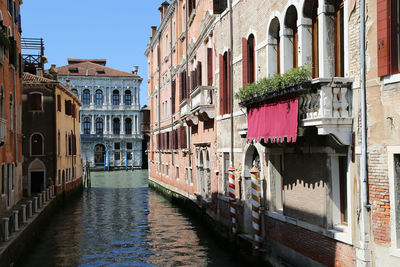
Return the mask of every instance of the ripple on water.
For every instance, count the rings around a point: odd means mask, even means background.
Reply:
[[[92,189],[84,191],[82,198],[58,213],[33,250],[32,254],[27,256],[24,266],[159,266],[205,266],[209,265],[220,266],[238,266],[228,255],[211,241],[202,228],[195,224],[178,208],[153,191],[149,191],[147,185],[147,171],[119,171],[106,173],[93,173]]]

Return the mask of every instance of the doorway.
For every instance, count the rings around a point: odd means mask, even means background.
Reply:
[[[31,174],[31,192],[34,193],[39,193],[43,191],[44,189],[44,172],[42,171],[32,171]]]
[[[95,147],[94,151],[95,165],[98,166],[102,166],[104,165],[105,155],[105,146],[101,144],[97,144]]]

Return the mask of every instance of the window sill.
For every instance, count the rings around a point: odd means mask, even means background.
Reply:
[[[336,229],[327,229],[299,220],[295,218],[289,217],[277,212],[266,211],[265,214],[270,217],[283,222],[292,224],[308,230],[314,232],[319,233],[325,236],[347,244],[352,245],[352,241],[348,226],[342,225],[335,226]]]
[[[384,85],[386,85],[396,83],[400,83],[400,73],[395,74],[389,75],[384,77],[383,80]]]

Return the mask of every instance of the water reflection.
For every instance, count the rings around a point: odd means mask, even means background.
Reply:
[[[33,247],[32,252],[25,260],[24,266],[151,266],[155,265],[166,266],[237,266],[225,250],[221,250],[207,234],[204,229],[195,224],[176,207],[162,197],[147,189],[147,171],[137,171],[131,172],[121,171],[106,173],[93,173],[92,189],[85,192],[80,200],[70,204],[57,214],[40,238],[40,242]]]

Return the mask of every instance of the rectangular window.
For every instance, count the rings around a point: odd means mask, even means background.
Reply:
[[[389,190],[390,214],[391,212],[390,219],[391,241],[391,246],[394,250],[393,251],[397,256],[400,251],[400,146],[388,146],[388,166]],[[381,207],[388,204],[384,203],[377,206],[380,210],[387,207]],[[382,193],[380,192],[374,192],[377,193]]]
[[[114,160],[119,161],[120,159],[120,152],[115,152],[114,155]]]
[[[127,152],[127,160],[132,160],[132,152]]]
[[[272,202],[273,210],[275,211],[282,212],[283,210],[283,155],[270,155],[270,168],[271,184]]]
[[[220,78],[219,77],[220,81],[219,83],[222,90],[220,90],[220,113],[221,115],[230,113],[231,106],[230,86],[231,82],[230,81],[230,52],[228,49],[228,51],[223,54],[225,55],[221,55],[219,56]]]
[[[127,148],[128,150],[132,150],[132,143],[130,142],[127,143]]]
[[[338,2],[335,6],[335,22],[334,20],[335,26],[335,76],[338,77],[343,77],[344,75],[344,2],[342,1],[336,1]]]
[[[227,7],[227,0],[213,0],[213,13],[216,14],[222,14]]]
[[[57,95],[57,111],[61,112],[61,95]]]
[[[28,95],[29,110],[32,111],[41,111],[42,109],[42,95],[38,93],[32,93]]]
[[[115,143],[114,145],[114,149],[117,150],[121,149],[120,148],[120,143]]]
[[[212,48],[207,48],[207,84],[208,86],[212,86],[213,82],[213,58]]]
[[[176,166],[176,170],[175,175],[176,180],[180,179],[179,178],[179,168],[180,167]]]

